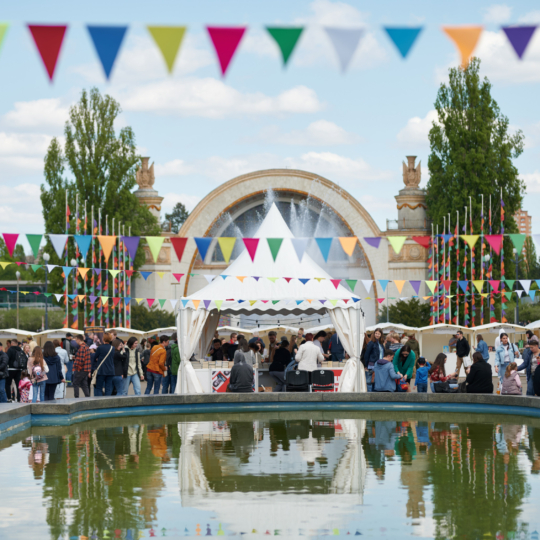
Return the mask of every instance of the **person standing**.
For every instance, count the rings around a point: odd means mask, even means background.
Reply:
[[[73,365],[73,370],[72,374],[73,380],[74,397],[79,399],[79,389],[82,389],[85,397],[90,397],[90,380],[92,368],[91,363],[91,354],[83,336],[77,335],[76,339],[78,346],[77,352],[75,354]]]
[[[523,363],[518,367],[517,371],[526,370],[527,388],[526,396],[535,396],[533,381],[533,374],[534,372],[533,367],[538,365],[540,353],[540,343],[536,335],[532,335],[528,342],[528,347],[523,352]]]
[[[456,368],[456,375],[458,378],[463,364],[463,359],[470,355],[470,347],[469,343],[466,338],[464,338],[463,332],[460,330],[457,331],[456,352],[457,357]]]
[[[342,362],[345,356],[345,350],[336,331],[330,338],[329,349],[331,353],[331,361]]]
[[[500,336],[501,345],[497,348],[495,356],[495,370],[499,377],[501,385],[502,385],[506,369],[510,363],[514,361],[515,358],[519,358],[519,350],[515,344],[510,343],[507,333],[502,332]]]
[[[168,345],[165,347],[166,351],[166,363],[164,376],[162,380],[162,389],[161,394],[167,394],[172,393],[171,387],[171,383],[172,379],[171,377],[172,355],[171,344],[176,338],[176,333],[174,333],[169,340]]]
[[[145,395],[150,395],[153,386],[155,395],[159,394],[161,383],[166,367],[166,351],[165,347],[169,344],[169,337],[164,335],[160,339],[160,344],[153,347],[151,351],[150,360],[147,369],[147,386],[145,391]]]
[[[300,346],[296,355],[295,359],[298,363],[298,370],[313,372],[318,368],[317,363],[324,361],[324,357],[321,351],[313,342],[313,333],[309,333],[305,335],[306,343]]]
[[[258,331],[254,331],[252,335],[253,336],[250,340],[249,338],[248,344],[250,345],[253,343],[259,343],[262,345],[262,349],[264,349],[265,345],[263,340],[259,337],[259,333]]]
[[[393,360],[395,352],[388,348],[384,352],[384,356],[375,363],[374,370],[375,378],[374,376],[373,392],[396,392],[397,387],[396,382],[402,378],[401,375],[395,372],[393,364]]]
[[[426,365],[426,360],[421,356],[418,360],[418,367],[416,371],[415,381],[415,385],[418,393],[427,393],[427,386],[429,374],[429,365]]]
[[[325,359],[328,359],[330,356],[330,354],[324,352],[323,343],[326,338],[327,334],[325,331],[321,330],[315,336],[313,340],[313,343],[319,348]]]
[[[277,344],[277,333],[274,331],[270,331],[268,334],[269,343],[268,348],[268,357],[267,362],[271,364],[273,362],[273,358],[276,350]]]
[[[0,403],[7,403],[8,401],[6,391],[6,382],[8,379],[8,368],[9,360],[8,356],[3,349],[3,345],[0,341]]]
[[[179,348],[177,340],[171,343],[171,355],[172,359],[171,364],[171,393],[175,393],[178,377],[178,372],[180,367],[181,361],[179,352]]]
[[[36,403],[39,394],[40,403],[45,402],[45,395],[46,381],[48,380],[47,373],[48,367],[44,359],[42,349],[38,346],[36,346],[33,351],[33,355],[29,359],[29,370],[33,387],[33,392],[32,403]]]
[[[123,395],[124,385],[124,375],[127,371],[127,364],[128,360],[125,348],[125,344],[120,339],[116,338],[111,342],[114,349],[114,371],[113,384],[117,396]]]
[[[11,345],[7,351],[9,361],[8,368],[8,377],[6,385],[6,390],[9,401],[12,395],[12,384],[15,383],[16,391],[15,390],[16,401],[20,401],[20,394],[19,385],[22,369],[25,369],[27,365],[27,358],[22,349],[17,339],[11,339]]]
[[[419,359],[421,355],[420,352],[420,348],[419,343],[416,339],[414,332],[409,338],[406,344],[410,347],[412,352],[414,352],[416,358]]]
[[[55,399],[55,394],[56,388],[59,384],[64,382],[64,378],[61,361],[55,349],[53,342],[47,341],[44,346],[43,353],[44,359],[49,369],[47,376],[48,377],[46,383],[44,401],[51,401]]]
[[[115,375],[114,358],[114,349],[111,344],[112,340],[112,337],[110,333],[105,333],[103,336],[103,344],[98,346],[95,350],[94,357],[92,363],[92,374],[96,373],[94,396],[108,396],[112,395],[113,387],[113,379]],[[103,389],[105,389],[105,394],[103,394]]]
[[[274,355],[274,359],[269,368],[269,373],[276,381],[275,392],[281,392],[285,391],[285,370],[291,361],[291,355],[289,349],[289,341],[283,340]]]
[[[32,354],[34,349],[37,345],[37,343],[34,338],[33,336],[31,337],[30,338],[29,344],[30,348],[30,352],[32,356]]]
[[[366,375],[367,388],[368,392],[372,390],[373,370],[376,362],[384,357],[383,334],[381,329],[377,328],[373,333],[369,342],[368,342],[364,356],[364,366],[366,371],[365,375]]]
[[[231,370],[228,388],[231,392],[240,393],[253,393],[254,377],[254,371],[252,366],[247,364],[244,353],[239,348],[235,353],[234,360],[234,364]]]
[[[141,356],[138,346],[138,340],[134,337],[130,337],[126,344],[127,352],[126,351],[127,357],[126,368],[124,372],[123,387],[122,395],[127,396],[128,394],[130,382],[133,386],[135,395],[141,395],[141,381],[144,381],[144,375],[142,367]]]
[[[221,341],[220,339],[214,339],[213,342],[212,351],[211,355],[212,361],[221,361],[224,359]]]
[[[477,352],[481,353],[484,361],[489,361],[489,349],[487,344],[484,340],[482,335],[478,334],[476,338],[477,340],[477,346],[475,350],[475,352]]]

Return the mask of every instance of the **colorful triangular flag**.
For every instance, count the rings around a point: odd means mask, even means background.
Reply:
[[[422,27],[383,27],[392,41],[397,48],[403,58],[406,58],[418,36],[422,29]]]
[[[147,28],[159,49],[165,61],[169,74],[171,74],[173,70],[175,60],[183,40],[186,30],[186,26],[147,26]]]
[[[87,28],[105,73],[106,78],[109,79],[116,59],[128,28],[127,26],[96,26],[88,25]]]
[[[281,52],[284,66],[286,66],[299,39],[303,31],[303,27],[267,27],[266,29],[268,32],[276,42]]]
[[[217,55],[221,68],[222,76],[225,76],[227,70],[247,27],[206,27]]]
[[[352,59],[360,41],[365,32],[366,31],[362,28],[324,27],[325,30],[333,46],[338,57],[342,72],[346,71]]]

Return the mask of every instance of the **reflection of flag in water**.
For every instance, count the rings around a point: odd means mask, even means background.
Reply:
[[[507,300],[505,296],[505,286],[504,281],[505,277],[504,256],[504,239],[501,245],[500,253],[501,263],[501,282],[500,280],[501,288],[501,323],[507,323],[505,307]],[[505,206],[504,202],[502,198],[502,188],[501,191],[501,197],[500,201],[501,209],[501,223],[500,227],[501,235],[504,235],[504,222],[505,212],[504,208]]]

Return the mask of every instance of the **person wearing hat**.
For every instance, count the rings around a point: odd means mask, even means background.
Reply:
[[[528,347],[523,352],[522,356],[523,360],[522,364],[518,367],[517,371],[526,370],[527,388],[526,396],[534,396],[533,377],[534,373],[539,362],[540,352],[540,343],[538,337],[534,333],[528,342]]]

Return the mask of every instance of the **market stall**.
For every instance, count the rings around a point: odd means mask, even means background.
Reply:
[[[61,329],[52,329],[41,332],[33,335],[35,339],[39,346],[43,347],[46,341],[57,339],[64,339],[69,332],[72,336],[79,335],[84,336],[84,331],[77,330],[68,328],[63,328]]]
[[[415,333],[418,329],[418,328],[396,323],[381,323],[365,328],[366,333],[370,333],[376,330],[376,329],[380,329],[385,334],[392,332],[396,332],[400,334],[406,333],[408,334]]]
[[[36,333],[29,332],[27,331],[10,328],[11,329],[4,329],[0,330],[0,341],[4,342],[5,340],[10,339],[16,339],[19,341],[30,338],[36,335]]]
[[[106,331],[109,332],[114,329],[117,333],[117,336],[124,341],[127,341],[131,337],[135,337],[140,342],[144,338],[146,334],[145,332],[129,328],[119,327],[112,328],[107,328]]]

